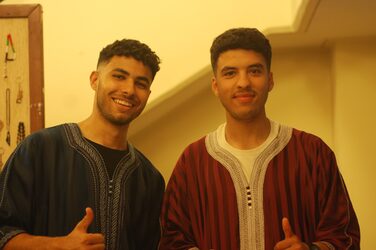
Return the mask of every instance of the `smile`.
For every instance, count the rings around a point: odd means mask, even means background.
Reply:
[[[129,107],[133,107],[135,105],[124,100],[118,99],[114,99],[113,97],[114,102],[123,106]]]
[[[232,96],[235,98],[253,98],[257,95],[255,93],[251,91],[248,92],[242,91],[238,92],[237,92]]]

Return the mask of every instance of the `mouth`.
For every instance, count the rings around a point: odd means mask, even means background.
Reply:
[[[251,92],[238,92],[233,95],[233,98],[241,102],[249,102],[253,101],[256,96],[255,93]]]
[[[118,104],[122,106],[129,107],[129,108],[134,107],[134,104],[131,103],[123,99],[121,99],[113,98],[113,101]]]
[[[236,93],[232,96],[235,98],[254,98],[255,96],[255,94],[250,92],[239,92],[241,93]]]

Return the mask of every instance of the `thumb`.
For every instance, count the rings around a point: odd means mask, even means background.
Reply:
[[[88,208],[85,209],[86,213],[82,220],[77,224],[75,229],[86,232],[88,228],[92,222],[94,218],[94,213],[92,209],[88,207]]]
[[[295,234],[292,231],[289,221],[285,216],[282,220],[282,226],[285,236],[285,238],[289,238],[293,236]]]

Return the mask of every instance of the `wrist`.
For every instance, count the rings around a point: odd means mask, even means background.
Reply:
[[[22,233],[15,236],[8,241],[5,245],[3,249],[5,250],[16,249],[25,249],[25,250],[29,249],[33,249],[46,250],[51,249],[51,247],[50,243],[52,238],[50,238],[43,236],[37,236],[31,235],[27,233]]]

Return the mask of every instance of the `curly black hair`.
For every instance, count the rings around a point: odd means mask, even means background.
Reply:
[[[261,54],[264,56],[268,70],[270,71],[271,63],[271,59],[272,55],[271,46],[268,39],[256,28],[234,28],[226,31],[214,39],[214,40],[210,49],[211,59],[211,64],[214,72],[216,70],[217,62],[220,54],[226,51],[234,49],[239,49],[252,50]]]
[[[121,56],[132,57],[137,60],[140,61],[151,70],[153,79],[160,68],[159,66],[160,62],[160,58],[145,44],[137,40],[129,39],[123,39],[121,40],[117,40],[111,44],[107,45],[106,47],[102,49],[99,55],[97,66],[98,67],[101,63],[105,62],[106,63],[110,61],[113,56]]]

